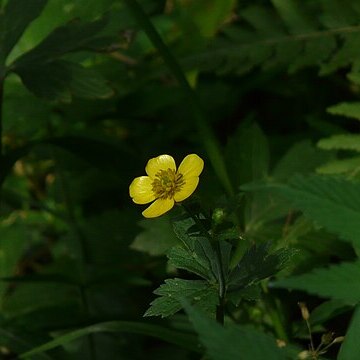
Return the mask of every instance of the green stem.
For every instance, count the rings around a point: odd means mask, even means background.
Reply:
[[[265,304],[268,313],[272,321],[272,324],[277,338],[283,340],[287,343],[289,341],[287,333],[285,328],[283,324],[282,317],[278,310],[278,308],[274,300],[270,295],[268,289],[265,284],[266,283],[262,283],[263,295],[263,300]]]
[[[204,113],[196,94],[188,82],[184,73],[179,64],[175,58],[142,8],[136,0],[124,0],[126,4],[131,11],[134,17],[143,29],[153,44],[156,48],[171,72],[178,82],[184,93],[190,106],[197,129],[208,155],[214,169],[228,195],[233,196],[234,192],[226,167],[219,144],[211,128],[205,118]]]
[[[3,154],[3,145],[2,141],[3,125],[3,110],[4,92],[4,79],[2,76],[0,79],[0,158],[2,158]]]
[[[218,278],[219,284],[219,304],[217,307],[216,315],[216,319],[222,326],[224,323],[224,313],[225,305],[226,287],[226,283],[223,269],[222,254],[219,241],[215,241],[215,251],[217,255],[218,264],[219,270]]]
[[[4,169],[3,163],[3,143],[2,139],[3,133],[3,112],[4,92],[4,79],[5,78],[0,75],[0,163],[2,170]],[[0,176],[0,202],[1,200],[1,189],[3,182],[5,179],[6,174],[4,171],[1,171]]]
[[[216,321],[222,325],[224,324],[224,313],[226,290],[226,282],[223,267],[221,248],[219,242],[214,239],[209,233],[206,229],[197,215],[193,213],[193,212],[187,205],[181,204],[184,209],[194,221],[197,226],[199,227],[201,234],[205,236],[209,241],[212,246],[214,251],[216,255],[216,258],[218,270],[217,278],[219,287],[219,303],[216,310]]]

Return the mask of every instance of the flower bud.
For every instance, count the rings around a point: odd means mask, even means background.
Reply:
[[[303,351],[298,354],[298,359],[301,360],[305,360],[310,358],[310,352],[306,350]]]
[[[212,215],[212,219],[216,225],[217,225],[223,222],[226,216],[224,209],[220,208],[215,208]]]
[[[336,343],[340,343],[344,341],[345,337],[343,336],[339,336],[341,337],[336,337],[333,341],[334,345]]]
[[[302,316],[302,318],[307,322],[310,317],[310,315],[307,307],[305,303],[301,302],[298,303],[298,304],[300,308]]]

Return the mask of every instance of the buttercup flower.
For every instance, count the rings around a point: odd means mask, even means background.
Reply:
[[[152,218],[157,217],[167,212],[174,206],[175,202],[181,202],[190,196],[195,190],[199,182],[199,176],[203,170],[204,164],[203,160],[197,154],[190,154],[185,157],[177,170],[175,161],[171,155],[161,155],[155,158],[150,159],[147,164],[145,170],[148,175],[135,178],[130,185],[129,190],[130,195],[134,203],[141,204],[153,203],[142,212],[143,216],[147,218]]]

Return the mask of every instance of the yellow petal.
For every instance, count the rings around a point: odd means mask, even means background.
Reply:
[[[174,170],[175,172],[176,170],[176,165],[174,160],[172,156],[168,155],[160,155],[160,156],[150,159],[147,164],[145,169],[148,176],[152,177],[153,179],[158,171],[162,170],[168,170],[169,168]]]
[[[185,157],[181,163],[177,172],[183,175],[185,182],[187,178],[198,177],[201,173],[203,169],[204,165],[204,162],[198,155],[194,154],[190,154]]]
[[[162,215],[171,209],[174,205],[174,200],[172,199],[158,199],[153,203],[146,209],[142,212],[142,215],[147,218],[152,218],[157,217]]]
[[[180,202],[184,200],[190,196],[195,190],[199,182],[199,177],[191,177],[193,178],[188,178],[185,183],[182,187],[180,191],[176,192],[174,196],[174,200],[177,202]]]
[[[129,193],[134,203],[139,204],[146,204],[154,200],[155,196],[152,190],[152,181],[150,177],[146,176],[140,176],[142,177],[138,177],[133,180],[129,187]]]

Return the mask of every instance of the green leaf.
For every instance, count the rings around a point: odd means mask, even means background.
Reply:
[[[308,16],[302,7],[300,1],[294,0],[271,0],[272,3],[278,12],[280,16],[284,21],[292,33],[302,32],[306,33],[315,30],[313,22]]]
[[[276,165],[272,173],[272,177],[278,180],[288,180],[292,176],[296,174],[306,174],[312,172],[319,166],[330,159],[333,156],[327,152],[316,149],[309,140],[304,140],[293,145],[287,152],[279,161]]]
[[[343,300],[351,303],[360,301],[360,265],[359,261],[354,263],[342,263],[339,265],[333,265],[325,269],[316,269],[309,273],[280,280],[275,282],[275,286],[278,287],[302,290],[324,297],[329,297],[333,299]]]
[[[17,59],[12,66],[12,70],[18,71],[20,67],[32,66],[48,61],[52,61],[68,53],[83,50],[92,50],[94,45],[103,46],[108,45],[109,41],[107,38],[102,45],[101,40],[96,37],[106,24],[106,19],[101,19],[93,22],[83,23],[78,21],[74,21],[57,28],[51,33],[38,45],[34,48]]]
[[[322,324],[327,321],[339,315],[352,309],[352,307],[349,303],[342,300],[329,300],[316,307],[315,309],[311,311],[310,320],[309,318],[311,324],[314,325]]]
[[[342,345],[337,359],[340,360],[357,360],[359,356],[360,352],[360,341],[359,343],[360,335],[360,306],[357,306],[349,327],[345,336],[345,339]]]
[[[191,249],[194,247],[194,239],[190,236],[189,231],[190,233],[190,228],[194,226],[195,224],[194,220],[191,217],[185,216],[178,218],[173,221],[173,226],[174,232],[178,238],[184,245],[185,246]]]
[[[360,135],[354,134],[342,134],[340,135],[335,135],[329,138],[323,139],[320,140],[317,145],[319,148],[327,150],[351,150],[355,151],[360,152]],[[360,106],[359,109],[360,111]]]
[[[231,13],[236,4],[236,0],[198,0],[198,1],[190,3],[187,6],[186,11],[195,23],[202,36],[207,37],[212,37],[229,16],[231,16]]]
[[[274,275],[287,265],[287,264],[296,251],[292,249],[285,249],[287,248],[280,249],[273,253],[269,253],[269,244],[261,244],[259,245],[253,245],[246,253],[230,275],[229,286],[230,286],[229,291],[233,291],[245,288],[264,279]]]
[[[253,301],[262,299],[261,298],[261,289],[259,285],[250,285],[250,286],[234,291],[229,292],[227,295],[227,299],[231,301],[235,306],[239,306],[242,300]]]
[[[70,102],[73,96],[92,99],[99,98],[107,98],[113,95],[113,91],[108,85],[105,79],[98,73],[93,70],[74,63],[62,60],[44,63],[23,67],[21,67],[16,70],[27,88],[38,97],[56,101]]]
[[[9,0],[0,14],[0,66],[4,65],[7,57],[20,38],[27,27],[32,21],[38,17],[49,0]]]
[[[167,317],[172,315],[182,309],[181,299],[185,298],[187,299],[206,312],[215,313],[216,306],[218,303],[218,291],[216,287],[202,280],[185,280],[176,278],[174,279],[167,279],[164,284],[154,291],[154,294],[161,296],[152,302],[150,307],[143,316],[158,316]]]
[[[342,178],[333,177],[317,176],[296,176],[290,181],[289,185],[266,185],[275,192],[289,199],[295,208],[303,211],[305,215],[324,227],[328,230],[337,234],[343,239],[351,242],[356,246],[360,246],[360,183],[352,182]]]
[[[278,36],[283,34],[284,28],[281,23],[276,13],[273,9],[263,6],[255,5],[251,5],[240,11],[240,17],[248,22],[258,33],[263,35],[270,34],[274,36]]]
[[[196,331],[198,332],[201,342],[206,348],[208,356],[213,360],[232,360],[236,359],[241,360],[279,360],[286,359],[285,352],[276,345],[276,339],[250,327],[229,325],[225,327],[208,318],[191,306],[185,303],[184,306]]]
[[[79,309],[81,304],[80,299],[80,294],[77,286],[58,282],[34,281],[36,282],[25,282],[16,288],[14,292],[4,298],[2,311],[10,318],[24,315],[46,307],[67,306],[73,306]]]
[[[60,336],[49,342],[20,355],[19,359],[27,359],[33,356],[55,348],[59,346],[65,345],[79,338],[96,333],[128,333],[139,334],[156,338],[192,351],[198,352],[197,342],[194,336],[162,327],[162,326],[145,323],[122,321],[110,321],[89,326],[66,334],[62,336]]]
[[[135,250],[145,252],[153,256],[163,255],[171,248],[179,243],[178,239],[174,235],[172,226],[168,216],[167,215],[154,219],[148,220],[144,220],[140,221],[139,225],[144,229],[141,233],[137,235],[130,247]]]
[[[209,261],[198,255],[196,251],[190,251],[180,246],[176,246],[171,249],[168,254],[169,264],[179,269],[182,269],[198,275],[206,280],[213,281],[215,280],[215,276],[212,274],[211,269],[209,265]]]
[[[339,115],[352,118],[359,120],[360,120],[360,102],[344,102],[330,107],[326,110],[331,114],[336,115]]]
[[[18,263],[22,256],[28,244],[23,241],[26,235],[26,228],[18,224],[13,224],[10,226],[5,226],[3,224],[0,228],[0,271],[1,277],[11,276],[15,275]],[[0,295],[2,296],[8,286],[2,282],[0,284]]]
[[[355,59],[359,58],[360,50],[357,46],[360,40],[360,34],[356,32],[352,33],[344,34],[342,35],[343,41],[343,46],[337,51],[333,53],[333,55],[328,63],[321,66],[320,74],[325,75],[338,69],[347,66],[352,63],[356,61]],[[343,114],[338,114],[347,116],[349,115]],[[344,108],[345,111],[346,104],[344,103],[345,107]],[[331,111],[328,112],[332,113]]]
[[[353,157],[348,159],[344,159],[331,161],[317,168],[317,173],[327,175],[345,174],[350,173],[350,175],[354,174],[355,175],[360,169],[360,158],[358,155],[357,157]]]

